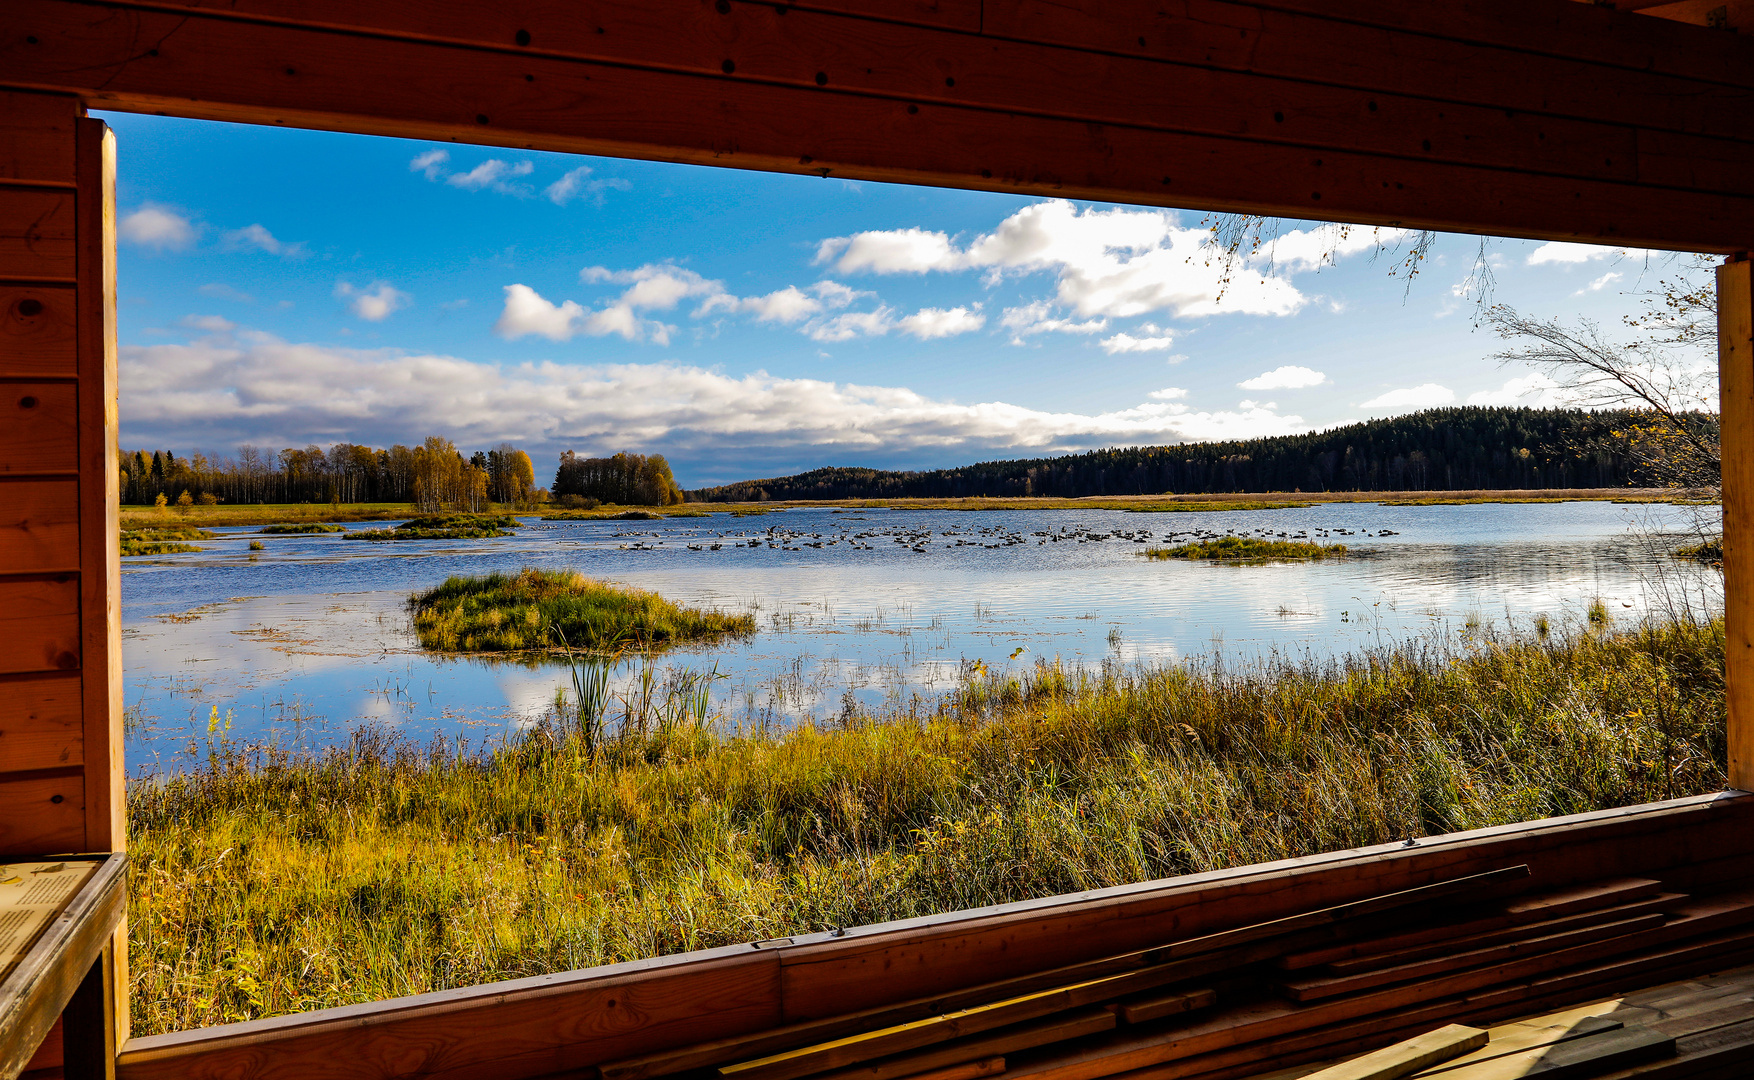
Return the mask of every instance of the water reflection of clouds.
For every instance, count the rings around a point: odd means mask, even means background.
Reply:
[[[167,732],[216,704],[237,711],[236,735],[292,729],[309,741],[338,740],[362,721],[392,724],[420,739],[433,730],[503,733],[549,715],[557,689],[571,690],[566,666],[441,659],[418,651],[403,606],[407,593],[456,574],[557,566],[658,591],[676,601],[756,613],[762,631],[747,641],[677,650],[658,660],[660,682],[670,670],[719,671],[714,706],[736,724],[767,724],[838,714],[848,698],[870,709],[950,689],[968,661],[981,660],[994,675],[1025,672],[1039,660],[1079,665],[1167,661],[1187,657],[1325,656],[1482,621],[1582,621],[1588,603],[1600,596],[1617,617],[1637,618],[1649,604],[1650,566],[1661,565],[1688,590],[1711,592],[1713,573],[1634,549],[1622,509],[1598,503],[1544,506],[1378,508],[1341,506],[1231,514],[1133,515],[1088,511],[985,514],[911,513],[849,522],[854,529],[931,528],[938,539],[996,525],[1025,534],[1046,529],[1186,531],[1190,529],[1394,529],[1394,536],[1332,536],[1352,546],[1356,557],[1318,564],[1233,567],[1142,560],[1132,543],[1026,543],[1003,548],[933,546],[923,554],[883,541],[872,550],[839,548],[687,550],[720,530],[759,533],[772,526],[833,536],[842,523],[823,510],[767,516],[759,528],[721,517],[677,523],[556,524],[506,541],[407,547],[363,559],[356,545],[329,536],[276,539],[268,558],[246,560],[242,540],[182,563],[131,564],[124,580],[128,703]],[[1683,531],[1683,513],[1663,506],[1640,512],[1658,525]],[[637,677],[637,664],[623,663],[611,676],[611,693],[623,696]],[[170,736],[142,730],[129,740],[132,753]],[[629,535],[649,538],[646,550],[621,550]]]

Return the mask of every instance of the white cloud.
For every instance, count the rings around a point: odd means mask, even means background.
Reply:
[[[358,317],[366,321],[381,322],[396,310],[406,307],[412,298],[409,294],[396,289],[386,282],[376,281],[362,288],[356,287],[344,280],[336,285],[335,296],[350,299],[349,308]]]
[[[1086,334],[1098,333],[1108,330],[1109,320],[1104,318],[1079,321],[1058,317],[1055,306],[1048,302],[1044,301],[1007,309],[1002,313],[1001,325],[1012,331],[1011,344],[1023,345],[1028,336],[1052,332]]]
[[[1453,403],[1456,395],[1449,389],[1436,383],[1426,383],[1415,387],[1392,390],[1363,403],[1360,407],[1373,408],[1418,410],[1432,408]]]
[[[844,313],[825,320],[816,320],[805,328],[809,336],[818,341],[829,342],[845,341],[862,336],[883,336],[895,327],[895,310],[886,306],[880,306],[873,311]]]
[[[941,232],[930,232],[916,227],[899,230],[863,232],[847,237],[833,238],[821,241],[815,261],[819,264],[833,262],[840,273],[868,271],[882,274],[905,273],[922,273],[930,271],[960,269],[969,264],[965,254],[956,250],[947,235]]]
[[[196,291],[201,295],[244,303],[250,303],[254,302],[254,297],[223,283],[209,283],[198,287]]]
[[[236,324],[217,315],[200,316],[194,315],[188,315],[181,320],[181,324],[186,327],[199,330],[211,334],[224,334],[236,329]]]
[[[414,440],[439,429],[463,445],[485,445],[508,438],[532,448],[661,449],[669,453],[720,456],[777,447],[828,447],[867,455],[948,447],[959,455],[999,451],[1045,452],[1105,445],[1286,434],[1308,429],[1301,419],[1264,409],[1196,411],[1161,392],[1152,401],[1100,413],[1038,410],[998,401],[963,404],[932,398],[907,388],[776,377],[762,372],[738,376],[675,363],[580,366],[545,362],[501,366],[448,356],[389,350],[352,350],[286,342],[267,334],[243,331],[177,345],[127,346],[121,350],[121,383],[128,402],[129,439],[170,441],[196,429],[216,444],[234,439],[289,445],[345,439],[378,443]]]
[[[1546,407],[1564,404],[1554,392],[1558,384],[1545,374],[1537,372],[1506,381],[1502,388],[1472,393],[1467,399],[1467,405],[1497,406],[1527,405],[1533,407]]]
[[[450,157],[449,151],[441,148],[421,153],[411,160],[409,167],[411,171],[423,173],[428,181],[437,181],[446,171],[444,167],[448,162]]]
[[[1167,333],[1138,337],[1125,333],[1119,333],[1099,342],[1105,352],[1111,355],[1126,353],[1139,353],[1165,351],[1173,347],[1174,337]]]
[[[900,320],[896,327],[899,331],[923,340],[928,340],[958,335],[978,330],[985,325],[986,315],[978,313],[979,304],[972,309],[961,306],[949,309],[925,308]]]
[[[1238,388],[1250,390],[1300,389],[1318,386],[1327,381],[1325,374],[1306,367],[1290,365],[1277,368],[1250,379],[1237,383]]]
[[[1309,230],[1297,230],[1271,238],[1249,256],[1249,263],[1291,273],[1310,271],[1335,262],[1338,258],[1376,249],[1380,245],[1393,243],[1406,237],[1406,230],[1391,228],[1383,229],[1360,226],[1347,226],[1329,223]]]
[[[612,283],[626,286],[623,292],[600,309],[590,310],[570,300],[557,307],[523,284],[507,285],[505,307],[494,331],[509,340],[535,333],[561,342],[581,333],[592,336],[618,335],[630,341],[650,341],[664,346],[675,328],[659,320],[643,317],[642,312],[670,310],[687,297],[708,297],[703,312],[725,295],[721,282],[707,279],[693,271],[667,264],[648,264],[632,271],[611,271],[603,267],[587,267],[579,273],[582,283]]]
[[[992,231],[959,248],[947,234],[915,228],[866,232],[822,241],[816,259],[842,273],[870,272],[883,274],[986,269],[990,274],[1050,272],[1056,276],[1058,301],[1085,318],[1135,316],[1161,310],[1183,317],[1223,313],[1290,314],[1307,301],[1287,279],[1265,275],[1251,265],[1234,266],[1226,283],[1219,254],[1205,229],[1177,227],[1174,214],[1164,211],[1124,209],[1079,209],[1064,200],[1048,200],[1018,210]]]
[[[1169,387],[1149,392],[1147,396],[1154,400],[1167,401],[1185,399],[1189,392],[1185,388]]]
[[[469,171],[448,176],[445,182],[449,185],[472,191],[491,189],[499,193],[525,197],[531,194],[529,185],[510,183],[512,178],[527,176],[535,169],[533,163],[527,160],[513,164],[497,159],[488,159]]]
[[[228,248],[235,249],[253,248],[271,254],[296,257],[304,253],[304,242],[285,243],[273,236],[268,229],[257,222],[241,229],[225,233],[225,243]]]
[[[1621,279],[1624,275],[1617,271],[1610,271],[1591,281],[1588,285],[1574,292],[1573,296],[1581,296],[1591,292],[1598,292],[1613,282]]]
[[[1542,245],[1529,254],[1526,261],[1528,265],[1561,264],[1578,264],[1607,259],[1643,258],[1654,254],[1646,250],[1553,241]]]
[[[544,195],[557,205],[565,205],[575,198],[582,196],[592,197],[599,206],[603,202],[602,193],[607,190],[630,190],[632,184],[623,178],[609,178],[598,180],[588,180],[593,170],[588,166],[580,166],[569,171],[544,189]]]
[[[577,324],[585,318],[585,311],[578,303],[569,300],[557,307],[523,284],[513,284],[505,287],[506,300],[501,315],[494,325],[494,332],[503,338],[514,339],[533,334],[544,336],[554,341],[567,341],[578,332]]]
[[[197,232],[189,219],[161,205],[148,203],[133,212],[122,217],[118,226],[118,234],[125,241],[139,245],[164,250],[183,250],[194,242]]]

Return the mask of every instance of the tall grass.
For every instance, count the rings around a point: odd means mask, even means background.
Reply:
[[[453,576],[435,588],[416,594],[409,601],[417,637],[426,649],[469,652],[568,649],[612,650],[661,647],[681,642],[750,633],[756,629],[753,616],[683,607],[649,591],[611,585],[568,571],[549,571],[527,568],[515,574],[492,574],[476,577]]]
[[[1333,662],[1204,663],[1079,671],[1048,663],[1017,674],[972,678],[946,697],[774,734],[727,732],[691,708],[648,723],[660,694],[589,689],[604,729],[587,743],[571,714],[484,751],[441,740],[421,749],[376,730],[314,757],[230,743],[218,722],[195,769],[130,791],[131,921],[134,1030],[144,1034],[1115,884],[1718,789],[1724,781],[1722,625],[1685,623],[1639,631],[1425,643]]]

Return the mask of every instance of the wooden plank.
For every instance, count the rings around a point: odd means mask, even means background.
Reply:
[[[119,531],[118,427],[119,423],[115,302],[115,139],[103,121],[85,118],[78,125],[80,224],[80,324],[78,422],[80,606],[81,611],[85,765],[87,770],[87,849],[117,851],[126,847],[124,783]],[[123,935],[114,954],[119,1006],[126,1007],[126,939]]]
[[[1430,958],[1469,952],[1479,948],[1571,930],[1674,909],[1691,898],[1685,894],[1665,893],[1630,904],[1584,912],[1543,921],[1506,927],[1482,933],[1471,933],[1411,948],[1376,953],[1330,963],[1326,968],[1333,973],[1346,974],[1398,966]]]
[[[0,381],[0,475],[36,475],[74,472],[78,464],[78,422],[76,385],[70,382]]]
[[[1211,1006],[1217,1002],[1217,992],[1209,987],[1187,991],[1181,991],[1125,1002],[1113,1007],[1127,1023],[1134,1024]]]
[[[1412,157],[1272,144],[1244,135],[1216,137],[866,96],[816,86],[810,89],[490,51],[201,17],[40,0],[17,14],[0,10],[0,41],[14,40],[29,27],[41,43],[27,51],[0,45],[0,65],[14,84],[80,92],[93,107],[614,155],[874,180],[1222,210],[1240,210],[1391,225],[1697,250],[1730,250],[1754,245],[1754,192],[1724,195],[1504,170]],[[136,40],[162,41],[156,55],[138,56]]]
[[[776,955],[742,946],[446,991],[227,1026],[130,1040],[119,1061],[119,1074],[131,1078],[156,1077],[190,1078],[247,1075],[268,1080],[345,1076],[380,1077],[416,1073],[454,1077],[506,1078],[568,1071],[676,1042],[775,1026],[779,1016]]]
[[[1507,983],[1511,993],[1530,997],[1526,982],[1581,965],[1600,966],[1606,958],[1634,954],[1754,922],[1754,893],[1693,901],[1682,916],[1664,926],[1543,955],[1443,975],[1408,986],[1374,990],[1313,1005],[1268,1001],[1244,1004],[1169,1031],[1125,1028],[1097,1044],[1011,1068],[1008,1076],[1056,1080],[1090,1080],[1186,1059],[1242,1043],[1286,1039],[1300,1032],[1452,998]],[[1455,1020],[1467,1019],[1454,1004],[1439,1004],[1438,1015]]]
[[[988,0],[984,12],[986,35],[1170,62],[1200,64],[1380,93],[1425,96],[1525,114],[1622,121],[1642,128],[1731,135],[1741,127],[1718,109],[1732,110],[1748,86],[1700,83],[1697,70],[1666,74],[1641,65],[1634,69],[1585,58],[1550,56],[1535,64],[1528,63],[1526,46],[1508,41],[1489,45],[1425,32],[1426,27],[1386,26],[1346,19],[1328,5],[1289,9],[1283,5],[1217,2],[1202,3],[1198,18],[1185,17],[1178,8],[1136,0],[1096,3],[1049,0]],[[1695,120],[1711,114],[1703,123],[1685,121],[1668,95],[1689,83],[1701,97]],[[1442,17],[1422,10],[1420,19]]]
[[[103,953],[126,908],[125,855],[116,854],[104,858],[66,906],[45,928],[7,982],[21,992],[0,1000],[0,1075],[13,1075],[26,1063],[72,998],[87,972]],[[67,1057],[76,1059],[80,1051],[67,1046]]]
[[[1476,1050],[1451,1060],[1421,1069],[1416,1075],[1419,1080],[1445,1076],[1458,1069],[1504,1056],[1618,1029],[1626,1022],[1612,1015],[1597,1015],[1590,1010],[1613,1011],[1613,1004],[1598,1003],[1557,1014],[1496,1026],[1490,1029],[1488,1042]]]
[[[1750,838],[1733,827],[1721,829],[1703,813],[1690,824],[1643,832],[1658,820],[1634,813],[1617,822],[1585,815],[1549,833],[1534,825],[1497,833],[1486,829],[1469,840],[1447,838],[1414,846],[1388,845],[1353,854],[1345,871],[1322,872],[1333,856],[1317,856],[1262,866],[1104,891],[1088,900],[1065,898],[915,920],[789,951],[783,960],[788,1019],[802,1021],[832,1010],[875,1006],[904,996],[946,992],[969,984],[975,971],[990,978],[1147,946],[1169,934],[1190,936],[1304,910],[1309,906],[1339,903],[1538,856],[1538,882],[1553,888],[1606,874],[1655,873],[1672,866],[1726,855],[1723,845],[1745,850]],[[1490,834],[1506,838],[1504,846],[1489,843]]]
[[[1310,1080],[1398,1080],[1434,1065],[1476,1050],[1487,1044],[1490,1035],[1485,1030],[1452,1024],[1310,1074]]]
[[[1005,1057],[991,1057],[916,1075],[910,1080],[976,1080],[981,1077],[996,1076],[1002,1074],[1005,1069]]]
[[[1556,3],[1517,4],[1511,0],[1451,7],[1436,12],[1414,11],[1394,0],[1268,0],[1261,6],[1361,22],[1378,27],[1407,29],[1464,42],[1519,48],[1543,55],[1574,58],[1630,70],[1653,70],[1690,75],[1728,84],[1747,86],[1753,78],[1748,67],[1754,46],[1737,36],[1619,13],[1606,7]]]
[[[1044,1022],[1027,1023],[963,1039],[955,1043],[920,1050],[819,1075],[821,1080],[898,1080],[962,1063],[1078,1039],[1112,1030],[1116,1022],[1115,1014],[1105,1009],[1093,1008],[1056,1016]]]
[[[1282,969],[1295,970],[1357,958],[1407,950],[1429,943],[1444,943],[1501,928],[1519,926],[1595,909],[1628,907],[1627,902],[1657,896],[1662,883],[1653,879],[1628,878],[1599,882],[1590,882],[1565,889],[1514,898],[1501,905],[1487,905],[1479,918],[1370,938],[1322,949],[1299,952],[1285,956],[1278,963]]]
[[[31,280],[71,278],[75,271],[75,252],[74,197],[71,191],[0,187],[0,278]]]
[[[1576,945],[1617,937],[1662,926],[1666,920],[1662,912],[1649,914],[1599,925],[1590,925],[1561,932],[1503,942],[1488,947],[1430,957],[1414,962],[1333,976],[1281,980],[1282,989],[1296,1001],[1310,1001],[1496,962],[1513,957],[1535,956]]]
[[[77,852],[84,844],[84,803],[82,774],[76,769],[31,773],[0,773],[0,857],[42,853]]]
[[[77,333],[74,290],[66,288],[0,284],[0,377],[35,376],[67,377],[75,374]]]
[[[0,674],[77,669],[80,661],[79,590],[78,574],[11,578],[0,577]]]
[[[789,1080],[911,1050],[1072,1009],[1087,1002],[1091,994],[1105,991],[1109,980],[1057,988],[916,1021],[860,1033],[827,1042],[721,1067],[719,1075],[737,1080]]]
[[[1321,17],[1283,13],[1244,4],[1213,3],[1197,18],[1158,6],[1149,11],[1050,9],[1055,20],[1090,23],[1111,48],[1041,34],[993,33],[976,40],[950,26],[889,25],[808,10],[816,5],[727,4],[723,10],[691,0],[657,0],[636,6],[597,4],[584,19],[561,0],[533,0],[486,11],[460,0],[360,5],[338,0],[238,0],[219,9],[204,0],[112,0],[119,8],[156,9],[429,43],[719,76],[729,59],[737,79],[892,96],[918,103],[977,105],[1004,111],[1218,134],[1247,134],[1305,145],[1444,157],[1583,176],[1629,177],[1644,146],[1628,143],[1633,128],[1748,142],[1754,87],[1736,89],[1648,71],[1573,61],[1549,61],[1537,78],[1504,79],[1503,68],[1527,61],[1520,45],[1513,52]],[[1334,78],[1334,56],[1368,55],[1376,61],[1356,86]],[[995,27],[1013,25],[1020,15],[1002,2],[991,6]],[[1155,49],[1131,48],[1142,22],[1152,24]]]
[[[78,482],[73,479],[38,480],[0,479],[0,564],[10,571],[33,573],[73,570],[78,569]]]
[[[0,677],[0,759],[6,770],[36,770],[80,766],[83,761],[79,679],[62,675],[46,677]]]
[[[725,13],[691,0],[599,7],[588,20],[576,19],[561,0],[484,10],[460,0],[411,6],[316,0],[290,12],[283,0],[247,0],[226,8],[225,17],[248,16],[287,26],[394,35],[405,40],[507,50],[519,39],[543,55],[720,77],[728,60],[737,78],[786,85],[816,95],[818,74],[832,88],[905,100],[1222,136],[1241,135],[1288,144],[1457,161],[1578,177],[1660,183],[1668,176],[1700,190],[1743,191],[1744,169],[1754,165],[1754,91],[1694,98],[1700,111],[1724,111],[1723,118],[1696,119],[1667,144],[1641,139],[1626,117],[1603,109],[1606,84],[1586,98],[1599,112],[1590,119],[1574,119],[1521,109],[1539,102],[1534,86],[1507,116],[1506,108],[1268,76],[1257,70],[1219,70],[1203,57],[1174,63],[1016,41],[988,40],[759,4],[735,3]],[[1667,98],[1686,91],[1663,77],[1649,91]],[[1593,74],[1619,83],[1648,76],[1603,69]],[[1739,138],[1700,138],[1699,131],[1734,132]],[[210,4],[187,0],[185,10],[212,12]],[[1327,22],[1330,40],[1344,25]],[[1588,80],[1575,72],[1570,84]]]
[[[1627,1025],[1622,1028],[1486,1061],[1444,1074],[1452,1080],[1512,1080],[1516,1078],[1540,1078],[1544,1080],[1570,1080],[1575,1077],[1593,1077],[1607,1071],[1674,1055],[1675,1039],[1638,1025]]]
[[[783,951],[718,950],[235,1025],[131,1040],[121,1059],[122,1075],[147,1080],[248,1075],[375,1079],[402,1068],[392,1063],[435,1054],[450,1076],[516,1077],[622,1060],[672,1045],[699,1042],[809,1019],[812,1009],[835,1014],[962,988],[1055,963],[1074,963],[1231,926],[1519,862],[1531,863],[1539,887],[1554,888],[1607,875],[1660,874],[1669,866],[1746,852],[1754,845],[1754,796],[1716,794],[1438,837],[1321,855],[847,930],[839,936],[805,935]],[[609,985],[641,986],[644,1021],[585,1042],[563,1018],[597,1016]],[[780,966],[781,988],[766,974],[693,981],[689,971],[732,955]],[[1574,982],[1536,981],[1516,1001],[1531,1000],[1546,986],[1573,993]],[[1484,998],[1480,1008],[1529,1010],[1504,997]],[[1691,953],[1672,949],[1651,963],[1694,963]],[[1717,943],[1713,958],[1728,960],[1728,946]],[[750,1012],[752,994],[768,1013]],[[1438,1012],[1436,1023],[1458,1018]]]
[[[74,97],[17,92],[0,92],[0,180],[49,182],[71,184],[74,176],[74,123],[80,113],[79,101]]]
[[[1728,778],[1731,787],[1754,791],[1754,272],[1754,264],[1744,255],[1717,268],[1722,506],[1724,556],[1725,680]]]
[[[1530,872],[1528,865],[1516,865],[1305,912],[1178,942],[1146,954],[1149,962],[1180,958],[1218,950],[1346,920],[1365,918],[1409,905],[1476,901],[1482,896],[1503,895],[1505,891],[1527,889]]]

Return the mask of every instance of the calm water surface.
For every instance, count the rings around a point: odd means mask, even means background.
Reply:
[[[487,740],[541,718],[572,680],[566,666],[432,657],[419,651],[404,606],[407,595],[456,574],[555,567],[657,591],[674,601],[754,613],[761,631],[747,641],[669,652],[658,667],[716,672],[714,706],[732,725],[778,724],[945,691],[978,661],[990,671],[1025,668],[1044,658],[1087,665],[1221,655],[1236,662],[1278,654],[1328,656],[1483,624],[1527,626],[1537,614],[1572,623],[1599,597],[1617,619],[1634,620],[1678,589],[1710,597],[1716,573],[1655,556],[1689,528],[1685,508],[1581,503],[1421,507],[1333,504],[1300,509],[1154,514],[1091,510],[988,512],[809,509],[738,518],[726,514],[656,521],[527,522],[514,539],[371,544],[336,535],[263,537],[249,529],[222,529],[201,554],[124,560],[124,648],[130,760],[138,769],[173,769],[207,733],[214,708],[231,717],[231,736],[312,746],[344,739],[358,724],[380,721],[421,740],[437,732]],[[1346,543],[1351,556],[1321,563],[1238,566],[1146,560],[1140,553],[1150,544],[1229,531]],[[631,662],[614,675],[618,689],[634,677]]]

